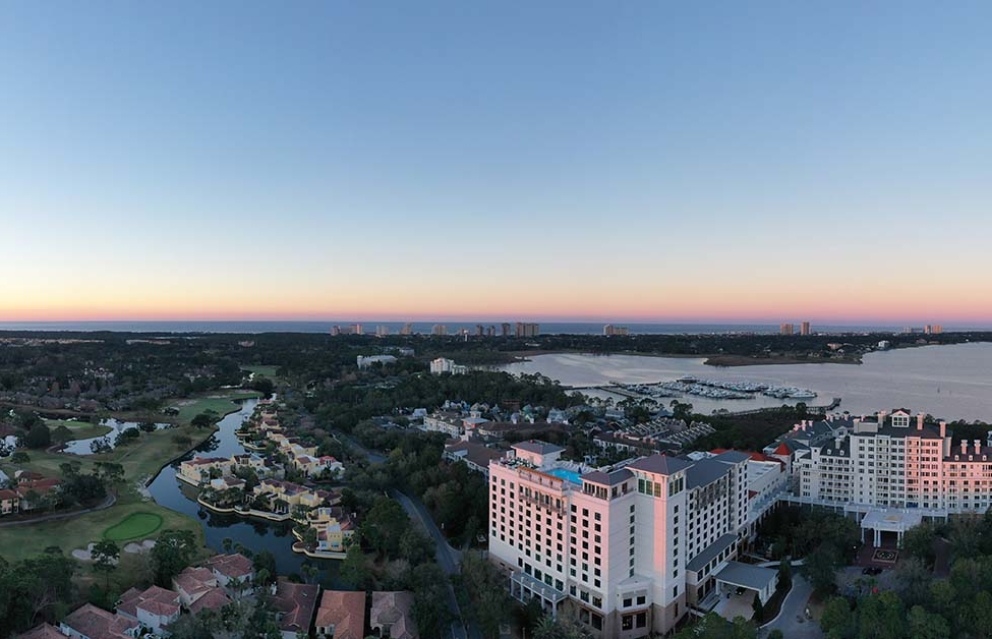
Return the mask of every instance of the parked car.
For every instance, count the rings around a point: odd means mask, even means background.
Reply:
[[[867,575],[876,576],[882,573],[882,569],[877,567],[867,567],[862,570],[862,575]]]

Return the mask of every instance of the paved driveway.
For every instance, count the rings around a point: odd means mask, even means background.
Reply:
[[[761,628],[760,637],[766,637],[772,629],[779,629],[787,639],[821,639],[824,635],[818,624],[814,621],[806,619],[805,614],[806,605],[813,590],[811,585],[800,574],[793,574],[793,586],[782,605],[780,613],[776,619]]]

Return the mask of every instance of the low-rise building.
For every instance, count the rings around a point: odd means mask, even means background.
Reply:
[[[217,585],[225,589],[229,594],[238,597],[253,584],[256,574],[252,560],[239,553],[232,554],[218,554],[204,562],[203,567],[209,569],[217,580]]]
[[[197,457],[181,462],[178,477],[189,483],[196,485],[205,484],[214,476],[222,476],[232,474],[232,462],[230,458],[214,457]]]
[[[318,636],[335,639],[364,639],[365,635],[366,607],[366,593],[362,591],[355,592],[330,590],[323,592],[320,604],[317,613],[315,625]]]
[[[414,599],[413,593],[406,591],[385,591],[381,592],[373,592],[369,623],[373,632],[378,631],[378,636],[387,636],[391,639],[416,639],[419,635],[412,614]]]
[[[59,628],[63,635],[76,639],[133,639],[141,626],[138,621],[108,612],[91,604],[87,603],[66,616],[59,624]]]
[[[276,611],[276,621],[282,636],[286,639],[296,639],[299,634],[309,634],[312,625],[319,600],[320,586],[316,585],[292,583],[281,576],[273,587],[272,603]]]
[[[450,461],[462,461],[474,472],[482,473],[488,480],[490,462],[503,456],[505,451],[490,448],[480,443],[468,441],[459,441],[446,444],[443,456]]]
[[[180,617],[180,593],[157,586],[153,586],[143,591],[139,591],[133,588],[125,592],[118,603],[116,610],[118,615],[136,622],[160,636],[168,634],[167,626],[175,622]]]

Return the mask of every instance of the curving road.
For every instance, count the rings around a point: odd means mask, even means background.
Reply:
[[[805,609],[813,589],[807,580],[800,575],[794,573],[792,587],[781,606],[779,615],[775,619],[761,627],[759,636],[766,637],[772,629],[779,629],[787,639],[821,639],[824,635],[823,631],[815,621],[807,620],[805,616]]]
[[[113,493],[108,493],[107,497],[98,505],[84,509],[66,512],[58,512],[28,519],[17,520],[0,522],[0,527],[11,527],[23,525],[27,525],[56,520],[69,519],[108,508],[116,503],[117,497]]]
[[[390,496],[398,501],[414,522],[418,522],[435,543],[435,560],[447,576],[459,574],[460,568],[461,553],[450,545],[434,521],[425,505],[418,499],[391,487],[388,492]],[[447,583],[447,606],[453,617],[450,629],[450,638],[455,639],[482,639],[482,634],[474,623],[465,624],[450,579]],[[335,435],[368,459],[372,463],[383,463],[387,458],[380,452],[369,450],[350,437],[336,431]]]

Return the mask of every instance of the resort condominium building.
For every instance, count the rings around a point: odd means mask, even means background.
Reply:
[[[509,573],[511,594],[524,601],[537,597],[551,614],[571,614],[599,636],[632,639],[669,631],[687,612],[688,606],[719,597],[721,572],[743,570],[732,560],[750,530],[748,482],[749,455],[732,450],[697,461],[659,455],[635,459],[601,471],[559,459],[563,448],[537,441],[518,443],[505,457],[490,463],[490,559]],[[745,578],[734,580],[733,586],[753,586],[764,601],[774,592],[776,571],[744,566]]]
[[[992,449],[978,440],[960,442],[957,446],[952,446],[952,436],[945,423],[927,423],[923,414],[913,416],[901,409],[889,415],[883,410],[873,420],[834,416],[826,421],[834,431],[834,438],[797,454],[794,467],[799,476],[799,496],[801,500],[824,505],[843,505],[848,510],[865,510],[870,507],[920,509],[929,516],[986,511],[992,504]]]

